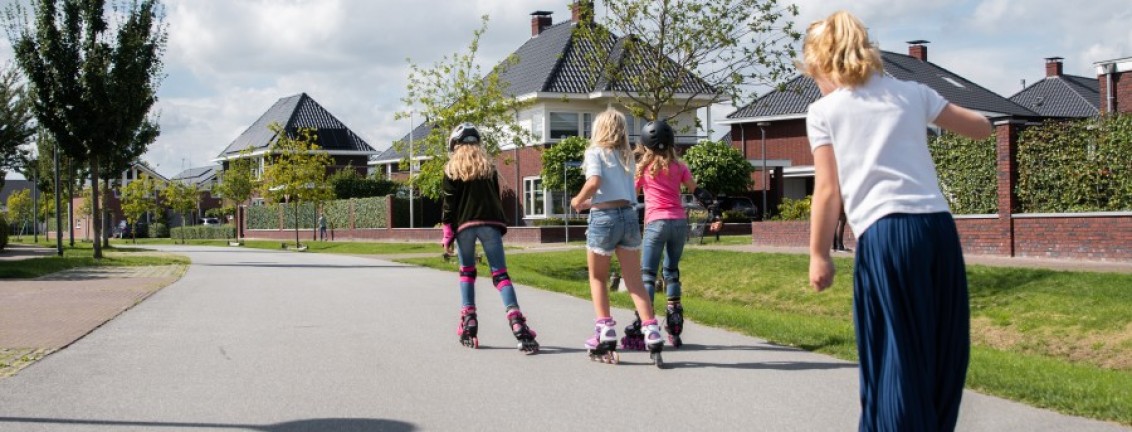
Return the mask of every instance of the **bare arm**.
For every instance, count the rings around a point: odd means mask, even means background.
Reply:
[[[595,175],[588,178],[577,195],[571,200],[571,205],[575,210],[580,211],[584,210],[590,207],[590,200],[600,187],[601,183],[601,177]]]
[[[810,283],[818,292],[828,288],[833,282],[834,270],[830,253],[834,232],[842,205],[836,162],[832,146],[827,145],[819,147],[813,152],[815,172],[815,188],[812,200],[811,211],[810,262]]]
[[[973,139],[978,140],[984,139],[990,136],[992,132],[991,126],[989,122],[986,118],[974,111],[949,103],[940,113],[935,120],[934,123],[942,128],[954,133]]]

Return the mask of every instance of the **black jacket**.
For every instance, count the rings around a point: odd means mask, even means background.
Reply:
[[[468,227],[482,225],[492,225],[500,228],[501,233],[505,234],[507,223],[500,195],[498,173],[493,173],[491,177],[467,181],[453,179],[445,175],[442,184],[442,213],[441,222],[452,226],[456,233]]]

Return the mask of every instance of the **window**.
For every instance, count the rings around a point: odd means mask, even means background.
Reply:
[[[551,112],[550,115],[550,139],[560,139],[572,136],[579,136],[579,113],[574,113]]]
[[[530,178],[524,179],[524,193],[523,203],[525,216],[530,217],[542,217],[546,215],[546,211],[544,197],[544,191],[541,178]]]
[[[541,112],[537,112],[532,115],[531,122],[532,120],[531,131],[534,136],[537,142],[541,142],[545,140],[543,130],[543,117]]]
[[[592,138],[592,133],[593,113],[583,113],[582,118],[583,126],[583,137],[588,138]]]

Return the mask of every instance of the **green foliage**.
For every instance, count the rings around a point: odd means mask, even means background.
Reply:
[[[722,222],[727,223],[746,223],[751,221],[751,218],[746,215],[743,211],[739,210],[729,210],[727,211],[723,211],[721,217]]]
[[[565,167],[566,162],[582,163],[585,150],[589,143],[584,137],[571,136],[543,149],[541,158],[542,162],[541,176],[544,188],[551,190],[562,190],[563,170],[566,169],[566,179],[569,191],[579,191],[586,180],[580,167]]]
[[[227,221],[229,217],[234,216],[236,211],[236,206],[224,206],[217,208],[212,208],[205,211],[205,216],[218,218],[222,221]]]
[[[389,226],[389,221],[387,221],[386,197],[373,197],[369,198],[355,199],[355,228],[385,228]]]
[[[953,214],[988,214],[997,212],[997,178],[996,139],[994,135],[986,139],[977,141],[954,134],[946,133],[930,140],[929,149],[936,167],[941,190]]]
[[[501,80],[500,74],[517,61],[510,57],[485,75],[475,61],[481,36],[487,29],[488,17],[483,15],[481,28],[474,32],[468,48],[459,53],[448,55],[428,69],[410,63],[408,94],[401,100],[408,106],[425,113],[425,122],[429,128],[429,134],[413,143],[412,155],[429,158],[421,164],[420,174],[412,176],[411,187],[418,189],[423,196],[439,200],[443,168],[448,156],[447,141],[448,133],[461,123],[474,123],[480,132],[485,149],[492,155],[498,154],[501,142],[506,138],[511,144],[523,146],[531,135],[519,125],[516,113],[532,102],[516,100],[507,90],[506,82]],[[395,148],[407,154],[408,142],[394,142]],[[397,113],[397,119],[410,118],[410,111]]]
[[[746,192],[752,183],[751,173],[755,170],[739,151],[727,143],[703,140],[698,144],[688,149],[683,158],[694,177],[698,185],[716,195],[723,194],[740,194]]]
[[[170,230],[173,237],[188,240],[213,239],[230,239],[235,238],[235,227],[230,225],[200,225],[194,226],[175,227]]]
[[[26,223],[30,223],[32,214],[32,202],[29,189],[24,189],[13,192],[7,198],[7,205],[8,213],[13,223],[20,225]]]
[[[196,208],[199,198],[199,190],[197,185],[188,185],[178,181],[168,181],[162,192],[165,203],[177,213],[181,215],[184,224],[188,225],[188,214]],[[186,238],[181,238],[182,243]]]
[[[1049,122],[1024,130],[1019,138],[1017,159],[1018,169],[1018,185],[1016,191],[1021,212],[1076,212],[1132,210],[1132,135],[1132,114],[1105,115],[1099,120]]]
[[[615,90],[631,88],[635,92],[615,91],[618,101],[637,116],[652,120],[660,118],[662,108],[669,117],[697,109],[702,103],[694,99],[708,94],[731,101],[737,107],[754,92],[753,85],[772,85],[796,72],[791,61],[798,56],[794,47],[802,35],[794,29],[792,20],[799,12],[794,4],[779,5],[778,0],[730,0],[696,1],[604,0],[605,12],[594,25],[577,25],[574,42],[590,48],[582,51],[588,76],[616,83]],[[588,16],[582,23],[593,22],[595,14],[590,10],[582,12]],[[703,85],[711,90],[695,90]]]
[[[121,208],[128,224],[134,225],[144,214],[158,210],[154,180],[147,177],[142,178],[129,183],[122,189]]]
[[[150,238],[170,238],[170,230],[167,224],[159,222],[156,222],[149,225],[148,236]]]
[[[330,176],[329,181],[334,190],[334,194],[337,199],[361,198],[383,196],[394,193],[402,185],[396,181],[377,178],[368,178],[364,177],[354,169],[349,166],[336,172]]]
[[[284,228],[289,229],[312,229],[316,226],[317,218],[317,209],[315,203],[303,202],[298,203],[286,203],[280,204],[283,212],[283,218]],[[298,221],[296,224],[296,217]]]
[[[9,241],[9,232],[11,228],[4,214],[0,213],[0,251],[2,251],[7,245]]]
[[[301,128],[293,132],[287,130],[276,122],[269,126],[275,135],[271,150],[272,162],[264,170],[260,191],[261,195],[272,201],[287,201],[291,210],[285,212],[285,226],[295,228],[296,247],[299,247],[299,226],[308,223],[315,224],[315,208],[318,203],[332,199],[334,193],[326,178],[328,169],[333,163],[333,158],[316,144],[318,137],[313,129]],[[304,214],[299,214],[300,208]]]
[[[329,229],[348,229],[350,221],[350,207],[352,199],[341,199],[324,203],[323,208],[323,212],[326,217]]]
[[[251,155],[252,147],[241,151],[235,158],[227,161],[227,168],[220,174],[220,181],[214,188],[214,193],[238,204],[246,203],[255,191],[257,184],[255,173],[258,160]]]
[[[533,221],[533,226],[563,226],[565,222],[564,218],[554,217],[550,217],[543,219],[537,219]],[[572,226],[582,226],[587,224],[589,221],[585,218],[570,218],[568,223]]]
[[[0,74],[0,187],[2,187],[6,173],[16,168],[26,152],[20,148],[29,141],[35,131],[32,125],[33,116],[32,105],[18,70],[10,64]]]
[[[805,198],[799,199],[792,199],[784,197],[781,204],[778,207],[778,215],[773,219],[780,220],[810,220],[811,204],[812,196],[806,196]]]
[[[251,206],[247,208],[247,229],[280,229],[280,205],[275,204],[260,206]]]

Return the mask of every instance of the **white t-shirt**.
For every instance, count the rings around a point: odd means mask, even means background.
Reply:
[[[585,150],[583,165],[584,173],[587,179],[593,176],[601,176],[601,184],[597,192],[592,198],[592,204],[613,201],[623,200],[631,203],[636,201],[634,190],[635,159],[631,159],[628,167],[625,166],[617,151],[612,149],[590,146]]]
[[[949,211],[949,207],[939,188],[936,171],[927,146],[927,129],[949,102],[932,89],[920,83],[901,81],[886,75],[877,75],[861,86],[852,89],[840,88],[810,104],[807,119],[807,132],[812,149],[831,144],[836,158],[840,188],[848,223],[856,236],[860,236],[878,219],[893,213],[932,213]]]

